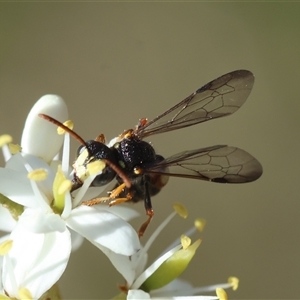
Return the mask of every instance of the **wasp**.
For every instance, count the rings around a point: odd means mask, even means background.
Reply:
[[[179,129],[233,114],[244,104],[252,89],[254,82],[254,76],[249,70],[238,70],[226,74],[208,83],[194,92],[177,104],[152,120],[140,119],[136,127],[125,131],[106,145],[104,136],[101,135],[94,140],[85,141],[72,131],[56,120],[46,115],[39,115],[61,127],[69,132],[79,140],[82,145],[78,150],[78,156],[73,165],[74,171],[73,186],[72,191],[82,186],[84,179],[84,174],[88,164],[96,160],[104,160],[105,166],[101,174],[96,176],[91,186],[104,186],[116,178],[117,184],[107,197],[102,197],[90,200],[83,204],[94,205],[104,201],[109,201],[110,206],[129,201],[136,202],[143,201],[148,218],[139,230],[139,237],[143,235],[154,214],[151,201],[151,197],[157,194],[166,184],[170,176],[177,177],[190,178],[219,183],[243,183],[255,181],[262,175],[262,166],[253,156],[240,148],[224,145],[218,145],[192,150],[187,150],[166,158],[156,153],[152,145],[143,139],[153,135]]]

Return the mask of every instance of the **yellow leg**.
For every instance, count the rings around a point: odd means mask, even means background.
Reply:
[[[83,200],[82,205],[92,206],[100,203],[106,202],[110,200],[110,197],[99,197],[101,198],[97,198],[90,200],[84,201]]]
[[[125,183],[123,183],[121,184],[113,190],[111,191],[109,196],[111,200],[112,199],[117,198],[122,191],[123,191],[126,186]]]
[[[101,203],[109,201],[109,206],[117,205],[118,204],[131,200],[132,197],[130,193],[127,194],[126,198],[117,198],[122,191],[123,191],[127,184],[123,183],[110,192],[110,194],[108,197],[104,197],[94,198],[94,199],[82,202],[83,205],[92,206]]]
[[[109,206],[112,206],[120,204],[128,201],[131,200],[131,197],[128,197],[124,198],[118,198],[114,199],[109,202]]]

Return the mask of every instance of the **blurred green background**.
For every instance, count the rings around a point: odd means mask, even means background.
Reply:
[[[188,207],[190,215],[187,221],[177,219],[171,223],[156,242],[150,253],[150,262],[190,226],[197,216],[207,219],[206,231],[201,236],[203,241],[192,264],[182,276],[197,286],[222,282],[232,275],[239,277],[241,287],[235,292],[229,292],[230,299],[284,299],[299,298],[300,264],[299,260],[300,198],[300,141],[299,137],[300,95],[299,89],[300,69],[300,3],[121,3],[79,2],[45,3],[0,3],[0,97],[1,101],[0,120],[1,132],[13,135],[15,142],[19,142],[27,113],[36,100],[46,93],[60,94],[68,104],[70,116],[75,123],[75,130],[85,139],[91,139],[103,132],[109,139],[134,126],[141,117],[153,118],[184,98],[196,89],[218,76],[237,69],[249,69],[255,74],[256,80],[253,91],[244,106],[232,116],[174,132],[150,138],[157,152],[166,156],[185,150],[219,144],[235,145],[248,151],[263,163],[264,175],[256,182],[244,185],[225,185],[174,178],[153,201],[155,217],[142,241],[147,240],[151,233],[171,211],[172,202],[180,201]],[[118,293],[117,284],[124,282],[104,256],[93,246],[85,243],[81,249],[72,255],[66,272],[60,282],[64,299],[110,298]],[[142,215],[133,225],[137,228],[145,220],[143,204],[134,205]],[[73,154],[78,146],[75,140],[73,144]]]

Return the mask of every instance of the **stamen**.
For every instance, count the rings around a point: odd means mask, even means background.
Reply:
[[[173,208],[177,213],[178,215],[185,219],[185,217],[186,219],[188,215],[188,211],[184,205],[180,203],[175,203],[173,204]]]
[[[228,298],[227,294],[223,288],[216,288],[216,293],[219,299],[220,300],[228,300]]]
[[[183,249],[185,250],[189,247],[191,243],[191,239],[187,236],[185,235],[181,235],[181,244]]]
[[[9,149],[8,144],[9,143],[12,141],[12,137],[9,135],[1,135],[0,138],[0,147],[2,148],[3,158],[4,156],[4,161],[6,162],[10,159],[12,155]]]
[[[178,238],[177,238],[164,250],[163,254],[164,253],[168,251],[180,243],[180,239]],[[189,236],[193,235],[196,232],[197,228],[196,230],[195,226],[192,227],[185,232],[184,231],[184,235]]]
[[[202,232],[203,231],[205,226],[206,226],[206,220],[204,219],[199,218],[195,220],[194,225],[198,231]]]
[[[64,135],[64,139],[62,153],[62,171],[67,175],[69,171],[70,152],[70,135],[71,134],[67,133]]]
[[[72,130],[74,126],[74,125],[73,121],[69,120],[66,121],[62,124],[64,125],[70,129]],[[65,129],[64,129],[60,127],[57,128],[57,133],[60,135],[64,134],[66,132]]]
[[[71,181],[66,179],[66,180],[63,181],[59,186],[58,190],[58,194],[62,195],[71,190],[72,186],[72,182]]]
[[[66,219],[70,214],[72,209],[72,199],[70,193],[66,193],[65,196],[65,200],[63,212],[61,213],[61,217],[62,219]]]
[[[10,250],[11,249],[13,244],[13,240],[8,240],[4,241],[4,242],[0,244],[0,255],[3,256],[7,254]]]
[[[34,170],[28,173],[27,176],[30,179],[36,181],[42,181],[46,179],[48,174],[44,169],[38,169]]]
[[[92,182],[96,176],[96,174],[89,176],[83,183],[82,187],[81,188],[76,191],[78,191],[74,198],[72,202],[73,202],[72,206],[75,207],[76,207],[81,203],[83,198],[86,193]]]
[[[39,184],[33,179],[34,180],[30,180],[30,183],[34,193],[35,197],[33,197],[31,201],[36,201],[36,203],[41,203],[39,204],[40,206],[42,202],[45,207],[46,208],[49,203],[49,200],[46,195],[43,191],[41,187],[41,183]],[[32,167],[28,162],[26,158],[21,155],[21,153],[17,153],[15,156],[25,168],[26,169],[28,173],[30,173],[34,171]],[[41,199],[45,200],[40,202],[39,200],[36,199]],[[34,205],[32,202],[32,206],[34,207]]]
[[[72,182],[70,180],[66,179],[65,175],[62,170],[61,165],[58,165],[56,174],[54,180],[52,189],[53,191],[53,197],[54,197],[53,201],[52,206],[55,211],[60,214],[63,212],[65,204],[65,198],[66,194],[70,191],[72,186]]]
[[[30,182],[33,192],[35,196],[36,197],[33,197],[31,201],[34,201],[40,204],[36,204],[39,205],[44,206],[44,208],[48,208],[49,200],[46,196],[42,191],[35,180],[30,180]],[[32,206],[34,207],[35,206],[32,202]],[[38,200],[40,199],[43,199],[43,201]]]
[[[12,156],[12,155],[9,149],[8,145],[4,144],[6,145],[3,145],[1,149],[2,149],[2,152],[4,160],[6,163]]]
[[[15,154],[20,152],[22,151],[22,147],[20,145],[16,144],[14,144],[10,143],[8,146],[11,153],[11,154]]]
[[[15,156],[25,168],[27,171],[29,173],[33,171],[33,169],[29,163],[28,162],[26,158],[21,155],[21,153],[17,153]]]
[[[83,198],[88,190],[91,184],[96,177],[101,172],[90,175],[84,180],[83,184],[80,189],[76,190],[77,193],[76,193],[75,197],[72,202],[73,202],[72,206],[75,207],[76,207],[81,204],[81,203],[83,200]],[[107,186],[108,185],[103,185],[105,186],[97,187],[97,191],[98,195],[102,193],[105,189]]]
[[[227,283],[221,283],[208,286],[196,287],[192,289],[192,294],[196,294],[205,293],[213,291],[217,289],[222,289],[222,290],[231,288],[234,289],[239,280],[235,277],[229,277]]]
[[[229,277],[228,279],[228,283],[232,285],[232,288],[234,291],[237,290],[239,283],[239,279],[236,277]]]
[[[10,135],[6,134],[2,135],[0,137],[0,147],[2,147],[4,145],[8,144],[12,142],[12,137]]]
[[[143,254],[148,252],[149,249],[152,244],[157,237],[166,226],[176,214],[176,212],[172,212],[156,229],[150,237],[146,243],[144,247],[144,248],[141,249],[139,258],[137,261],[137,266],[138,264],[142,258]]]
[[[21,300],[31,300],[33,299],[32,295],[28,289],[26,288],[20,288],[18,292],[19,296]]]

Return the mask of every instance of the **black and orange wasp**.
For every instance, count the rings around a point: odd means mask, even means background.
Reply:
[[[70,132],[82,145],[78,150],[78,156],[73,166],[74,170],[73,186],[72,191],[83,185],[81,170],[85,170],[88,164],[96,160],[104,160],[105,166],[101,174],[94,179],[92,186],[104,186],[116,178],[117,182],[115,187],[107,197],[101,197],[85,202],[86,205],[93,205],[108,200],[110,206],[129,201],[137,202],[143,200],[148,219],[139,230],[139,236],[143,235],[154,214],[150,197],[156,195],[167,182],[169,176],[191,178],[220,183],[243,183],[255,181],[262,175],[262,166],[254,157],[245,151],[236,147],[224,145],[220,145],[184,151],[167,158],[157,154],[151,144],[143,139],[153,135],[179,129],[222,117],[230,115],[239,109],[247,99],[252,89],[254,82],[254,75],[248,70],[237,70],[224,75],[210,82],[199,89],[174,106],[152,120],[140,119],[137,127],[125,131],[106,145],[104,135],[100,136],[94,140],[85,141],[70,129],[66,128],[63,124],[47,115],[39,115]]]

